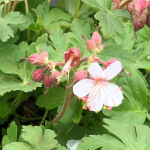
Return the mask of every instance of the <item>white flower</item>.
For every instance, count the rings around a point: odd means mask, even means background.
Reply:
[[[98,63],[92,63],[88,69],[88,71],[92,79],[84,79],[78,82],[73,86],[73,90],[74,94],[80,98],[82,98],[86,97],[87,99],[87,107],[88,107],[90,111],[94,111],[97,112],[101,110],[103,106],[104,105],[110,107],[112,107],[120,105],[123,99],[123,95],[121,90],[117,85],[109,83],[109,80],[113,79],[114,77],[120,73],[122,69],[120,61],[116,61],[110,65],[104,70],[102,70],[102,69]]]
[[[70,150],[76,150],[78,145],[79,144],[83,141],[80,140],[68,140],[67,143],[67,148]]]

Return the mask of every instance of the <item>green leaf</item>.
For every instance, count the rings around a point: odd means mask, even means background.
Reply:
[[[6,42],[10,37],[14,37],[14,33],[11,27],[9,26],[12,25],[16,25],[20,24],[25,23],[25,19],[24,19],[23,15],[20,14],[20,12],[11,12],[9,13],[3,18],[0,17],[0,39],[2,42]]]
[[[82,111],[83,111],[82,107],[82,103],[79,101],[75,99],[77,101],[76,104],[75,106],[74,104],[74,110],[73,123],[78,124],[80,121],[82,117]]]
[[[65,89],[61,87],[57,87],[59,88],[51,88],[47,94],[46,95],[42,95],[38,97],[36,104],[40,107],[45,107],[46,109],[50,109],[57,108],[58,106],[63,104],[65,93]]]
[[[16,54],[16,60],[19,61],[26,57],[26,53],[29,49],[29,46],[27,42],[26,41],[22,41],[24,42],[19,43],[18,48],[18,50]]]
[[[41,83],[37,83],[35,82],[31,83],[30,84],[31,80],[23,81],[20,80],[15,78],[16,77],[10,76],[4,76],[4,75],[2,76],[1,74],[0,79],[0,84],[1,82],[0,87],[0,95],[2,95],[6,93],[7,92],[14,91],[18,91],[20,90],[25,92],[29,92],[34,90],[38,87],[41,87]]]
[[[101,148],[105,150],[139,150],[144,149],[142,150],[147,150],[149,149],[148,145],[149,147],[150,130],[148,126],[142,125],[135,125],[118,121],[116,121],[108,119],[104,119],[104,123],[108,124],[103,126],[112,134],[110,135],[105,135],[107,134],[99,135],[92,135],[88,137],[83,138],[83,142],[79,144],[77,150],[95,150],[99,148]],[[113,133],[116,136],[112,136]]]
[[[14,34],[11,28],[4,22],[0,20],[0,39],[2,42],[6,42],[10,37],[14,37]]]
[[[7,129],[7,135],[4,136],[2,140],[2,145],[3,147],[8,144],[12,142],[17,142],[17,127],[14,121],[13,122],[12,121],[10,125]]]
[[[6,15],[3,20],[6,24],[20,24],[25,23],[25,19],[23,15],[20,14],[20,12],[14,12],[12,11]]]
[[[124,49],[121,45],[116,45],[114,44],[112,45],[105,46],[102,52],[99,56],[101,58],[107,61],[107,60],[112,59],[116,59],[120,60],[123,65],[124,66],[128,67],[129,66],[132,64],[132,66],[135,61],[133,57],[129,51],[125,50]]]
[[[118,137],[124,144],[127,150],[128,149],[139,150],[143,149],[147,150],[149,144],[150,130],[148,126],[142,125],[132,125],[128,123],[124,123],[107,119],[104,119],[104,122],[109,125],[107,127],[105,124],[105,128]]]
[[[145,81],[142,76],[135,68],[131,67],[128,71],[130,72],[132,76],[131,77],[127,75],[126,75],[122,78],[120,78],[119,83],[122,87],[123,88],[123,92],[125,96],[128,100],[128,103],[129,101],[133,108],[134,109],[140,111],[142,111],[145,107],[147,103],[147,86],[145,82]],[[125,104],[125,105],[129,106],[126,104]]]
[[[23,126],[21,138],[32,146],[34,149],[39,150],[50,150],[58,146],[57,140],[53,139],[57,136],[56,135],[53,131],[49,129],[45,129],[43,133],[41,126],[40,128],[40,126]]]
[[[95,1],[91,0],[82,0],[83,2],[92,7],[99,9],[111,9],[112,1],[110,0],[102,0],[104,1],[94,0]]]
[[[114,120],[123,122],[133,124],[143,124],[145,121],[147,114],[144,112],[139,112],[132,110],[131,111],[123,109],[120,107],[116,110],[117,109],[115,109],[111,111],[103,110],[104,115],[105,115],[111,118],[111,120]]]
[[[31,146],[29,144],[21,142],[15,142],[11,143],[5,146],[2,150],[33,150]]]
[[[4,99],[6,98],[0,98],[0,118],[2,118],[7,117],[11,112],[11,108],[10,110],[9,103]]]
[[[103,136],[99,135],[92,135],[88,137],[83,138],[83,142],[79,144],[77,150],[95,150],[101,147],[103,147],[107,150],[111,149],[112,150],[122,150],[124,149],[124,145],[117,139],[114,137],[107,135],[104,134]]]
[[[121,33],[119,34],[123,33],[124,29],[123,21],[122,21],[121,17],[127,17],[130,15],[125,15],[124,10],[119,10],[120,11],[118,16],[118,10],[107,11],[105,11],[101,10],[103,11],[99,11],[95,14],[95,18],[99,21],[99,25],[103,28],[101,29],[104,36],[108,38],[114,35],[116,35],[116,33]],[[117,11],[117,13],[115,12]]]
[[[89,23],[85,23],[85,22],[79,19],[75,19],[72,23],[72,31],[74,32],[69,32],[67,35],[68,40],[69,38],[69,42],[71,45],[71,47],[76,47],[80,49],[84,58],[86,55],[86,58],[88,54],[89,56],[88,50],[87,52],[85,41],[82,37],[83,34],[87,39],[90,39],[90,34],[91,32],[90,25]]]
[[[63,31],[60,27],[56,27],[53,32],[50,36],[50,38],[52,41],[56,50],[51,51],[50,56],[50,58],[54,61],[63,61],[63,55],[62,55],[66,50],[67,52],[67,40],[64,34],[63,35]]]
[[[132,51],[134,44],[135,40],[134,36],[134,32],[133,25],[131,24],[125,24],[125,28],[124,33],[120,34],[117,35],[112,38],[111,41],[113,44],[120,45],[122,46],[124,50]]]
[[[135,67],[139,68],[140,69],[145,69],[149,70],[150,68],[150,63],[149,59],[150,53],[150,41],[148,41],[146,42],[138,45],[138,46],[133,52],[134,56],[133,54],[135,61],[136,59],[135,63]]]

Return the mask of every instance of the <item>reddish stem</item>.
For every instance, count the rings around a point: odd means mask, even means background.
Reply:
[[[102,60],[98,58],[95,58],[95,62],[96,61],[104,65],[105,66],[106,66],[106,62],[105,62]]]
[[[133,1],[134,0],[127,0],[121,4],[118,8],[118,9],[122,9],[123,8],[127,5]]]

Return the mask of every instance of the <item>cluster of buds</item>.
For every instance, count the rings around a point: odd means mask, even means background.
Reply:
[[[56,70],[54,66],[56,65],[50,60],[49,59],[48,53],[44,51],[40,50],[41,52],[41,54],[36,54],[36,53],[31,55],[30,57],[24,59],[31,61],[30,62],[31,64],[39,67],[38,69],[34,70],[32,77],[33,77],[33,81],[38,82],[43,82],[43,84],[46,88],[50,88],[54,85],[55,85],[57,81],[57,77],[59,76],[60,72]]]
[[[123,8],[127,9],[130,12],[133,22],[135,32],[143,28],[145,24],[149,27],[150,27],[150,1],[148,0],[133,0],[132,2],[128,1],[131,2]],[[120,0],[114,0],[112,1],[116,4],[114,4],[114,8],[112,9],[116,9],[120,7],[118,6],[122,3],[121,2]]]
[[[102,51],[105,44],[102,44],[102,39],[97,29],[93,34],[90,40],[87,40],[85,36],[82,36],[86,41],[87,50],[91,52],[91,56],[89,57],[82,58],[81,52],[77,47],[73,47],[64,53],[64,62],[55,62],[50,60],[47,52],[41,50],[41,54],[33,54],[29,57],[24,59],[31,61],[29,62],[34,65],[39,67],[33,73],[33,81],[38,82],[43,82],[43,85],[48,89],[61,82],[63,76],[68,75],[68,80],[69,86],[67,86],[67,89],[71,89],[73,86],[73,91],[76,96],[84,102],[83,109],[89,108],[89,110],[97,112],[103,107],[108,110],[111,110],[113,106],[118,106],[122,102],[123,96],[120,88],[117,86],[108,82],[110,80],[122,71],[123,71],[120,61],[116,59],[112,59],[106,62],[103,61],[97,57],[97,53]],[[75,73],[71,78],[74,77],[74,80],[70,84],[70,70],[73,69]],[[78,68],[83,61],[86,65],[83,70]],[[116,92],[116,94],[112,94],[112,92]],[[117,96],[115,101],[115,97],[111,96]],[[101,65],[103,66],[99,66],[99,62]],[[109,101],[110,98],[110,103]]]

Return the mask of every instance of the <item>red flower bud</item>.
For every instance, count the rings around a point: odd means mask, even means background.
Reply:
[[[56,81],[55,78],[49,75],[46,75],[44,79],[43,83],[46,88],[51,88],[55,82]]]
[[[81,71],[77,71],[74,77],[74,81],[77,82],[79,81],[87,78],[88,72],[83,70],[79,70]]]
[[[41,55],[37,54],[33,54],[29,57],[25,59],[30,60],[30,63],[34,65],[41,66],[42,66],[48,63],[48,53],[44,51],[42,51]]]
[[[43,80],[44,72],[42,69],[36,69],[33,73],[33,79],[34,81],[39,82]]]

